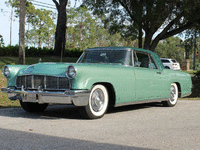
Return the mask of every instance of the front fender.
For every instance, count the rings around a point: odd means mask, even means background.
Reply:
[[[134,71],[133,67],[117,66],[105,65],[99,66],[101,65],[92,65],[94,66],[84,67],[84,69],[80,68],[82,67],[77,67],[77,76],[72,80],[71,85],[72,90],[90,90],[94,84],[99,83],[108,83],[113,86],[115,93],[116,99],[116,103],[119,103],[128,102],[132,100],[135,100],[135,78]]]
[[[94,84],[97,83],[103,82],[104,83],[110,83],[110,85],[112,81],[107,77],[107,80],[105,76],[105,80],[104,78],[93,77],[83,78],[83,77],[78,79],[77,78],[73,80],[72,81],[72,89],[91,89]]]
[[[8,78],[7,76],[7,85],[8,87],[15,86],[16,76],[17,76],[19,71],[28,67],[28,65],[7,65],[9,68],[10,74]]]

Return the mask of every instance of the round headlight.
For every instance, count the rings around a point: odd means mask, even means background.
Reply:
[[[8,77],[10,73],[8,66],[4,66],[3,69],[3,71],[2,72],[5,77]]]
[[[74,78],[76,75],[76,68],[73,66],[71,65],[67,67],[66,74],[69,78]]]

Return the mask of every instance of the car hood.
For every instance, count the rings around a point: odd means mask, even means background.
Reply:
[[[73,64],[71,63],[39,63],[37,64],[31,65],[26,68],[19,71],[18,75],[43,75],[60,76],[65,76],[65,72],[67,68],[70,64]]]

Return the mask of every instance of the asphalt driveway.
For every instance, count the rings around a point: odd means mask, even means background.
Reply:
[[[49,106],[45,112],[33,114],[25,112],[22,108],[8,108],[0,109],[0,148],[7,149],[121,149],[167,149],[199,149],[200,145],[200,101],[192,101],[182,100],[174,107],[163,107],[160,104],[156,103],[119,107],[107,113],[103,118],[95,120],[89,120],[82,118],[78,111],[78,107],[63,105]]]

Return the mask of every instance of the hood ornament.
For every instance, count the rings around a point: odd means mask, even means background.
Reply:
[[[42,58],[40,58],[39,61],[40,64],[42,62]]]

